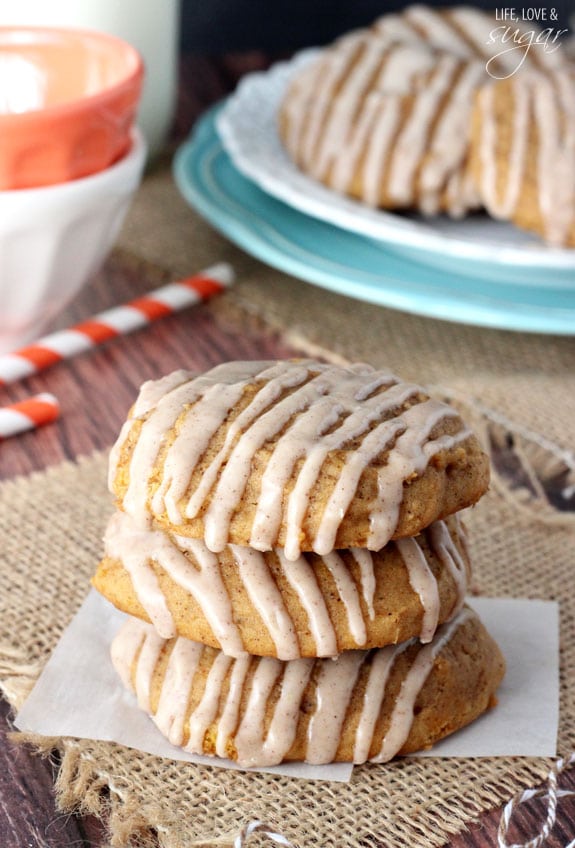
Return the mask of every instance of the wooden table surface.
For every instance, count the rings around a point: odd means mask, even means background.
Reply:
[[[115,341],[95,351],[59,365],[45,373],[0,390],[0,406],[39,391],[52,391],[63,401],[62,416],[58,423],[0,444],[0,479],[26,473],[111,445],[142,380],[158,376],[182,365],[182,349],[186,350],[186,366],[204,368],[224,359],[282,357],[294,353],[279,337],[257,325],[240,327],[222,323],[206,305],[164,320],[143,331]],[[75,848],[106,845],[105,825],[93,818],[64,815],[54,808],[53,779],[57,764],[33,756],[28,750],[11,744],[5,736],[10,727],[10,710],[5,701],[0,702],[0,848]],[[249,70],[265,67],[270,61],[257,53],[216,59],[186,56],[182,62],[181,95],[173,142],[186,136],[199,114],[231,90],[241,75]],[[158,285],[162,278],[161,271],[116,254],[60,319],[62,327],[138,295]],[[481,822],[451,841],[452,848],[496,846],[501,809],[483,815]],[[536,834],[545,814],[545,804],[538,799],[520,806],[509,833],[510,842],[525,842]],[[561,798],[557,823],[545,845],[551,848],[566,846],[575,838],[575,801],[571,798]],[[575,790],[575,768],[561,778],[561,787]],[[193,320],[194,338],[201,342],[189,347],[189,322]]]

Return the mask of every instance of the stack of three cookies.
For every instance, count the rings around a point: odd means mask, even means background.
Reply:
[[[144,385],[110,457],[110,485],[119,507],[106,532],[106,552],[93,581],[98,591],[130,616],[112,645],[112,659],[123,681],[170,741],[192,752],[231,758],[246,766],[267,766],[288,760],[378,762],[428,746],[473,720],[492,704],[505,667],[500,652],[464,599],[470,566],[458,510],[475,502],[488,486],[488,460],[456,411],[388,373],[363,365],[347,368],[306,361],[225,363],[198,377],[182,370]]]

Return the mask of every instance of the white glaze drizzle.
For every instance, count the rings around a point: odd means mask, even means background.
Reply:
[[[234,738],[238,761],[246,765],[263,766],[275,765],[294,741],[301,700],[314,664],[313,660],[297,660],[284,665],[278,660],[266,658],[259,661],[252,681],[248,701],[241,721]],[[281,676],[280,694],[272,715],[272,720],[266,733],[264,731],[264,721],[268,699]]]
[[[429,144],[419,177],[420,188],[426,198],[436,198],[452,177],[463,182],[463,168],[454,169],[454,161],[463,164],[468,151],[470,118],[474,94],[484,75],[484,68],[480,62],[469,62],[463,66],[455,84],[451,86],[449,98],[440,114]],[[461,184],[453,200],[463,197],[463,188]],[[436,212],[438,208],[427,208],[426,213]],[[456,69],[452,66],[450,82]]]
[[[252,425],[256,427],[264,416],[268,422],[280,404],[275,403],[283,390],[301,386],[309,376],[309,370],[303,366],[281,362],[273,365],[258,374],[258,380],[267,381],[248,406],[229,427],[222,447],[204,474],[197,488],[190,497],[185,512],[186,517],[191,518],[198,513],[210,488],[214,485],[219,471],[238,455],[233,446],[234,439],[239,436],[241,438],[250,432]],[[305,385],[288,396],[295,399],[295,403],[305,405],[309,392]],[[283,404],[284,412],[288,409],[289,404]],[[243,464],[240,457],[236,462]],[[238,484],[232,481],[232,487]],[[233,371],[234,363],[230,363]],[[224,488],[220,485],[220,492]],[[291,409],[292,414],[296,411]],[[184,476],[181,468],[180,473]]]
[[[375,617],[374,602],[374,597],[376,585],[376,581],[374,569],[374,563],[372,553],[366,550],[357,548],[351,548],[350,552],[353,558],[358,565],[360,570],[360,582],[363,599],[368,612],[369,618],[373,621]]]
[[[372,438],[368,430],[373,423],[418,394],[418,387],[407,384],[394,384],[381,395],[375,395],[371,398],[344,398],[339,393],[339,399],[349,413],[337,430],[324,436],[320,440],[308,441],[307,453],[287,502],[285,543],[284,547],[286,558],[290,560],[299,557],[301,528],[308,506],[311,492],[320,472],[322,465],[330,451],[341,449],[346,442],[364,435],[361,446],[351,454],[361,463],[359,457],[363,455],[365,442]],[[343,515],[337,503],[330,507],[329,501],[323,513],[320,531],[332,534],[332,542],[321,550],[315,546],[321,543],[319,531],[312,548],[318,553],[329,552],[335,548],[335,536]],[[387,442],[403,426],[400,419],[396,418],[377,427],[380,434],[380,452]],[[354,409],[352,403],[360,399],[361,405]],[[252,533],[251,545],[256,543]],[[342,482],[345,468],[338,482]]]
[[[381,62],[382,55],[380,43],[374,39],[361,38],[361,43],[357,45],[361,49],[351,54],[346,73],[337,95],[332,102],[314,159],[310,164],[311,173],[319,179],[325,178],[333,166],[335,158],[342,147],[347,149],[351,140],[349,134],[355,119],[358,106]],[[356,60],[359,51],[360,59]]]
[[[408,572],[410,584],[419,597],[423,608],[422,624],[419,639],[424,644],[430,642],[436,632],[440,609],[440,601],[437,580],[430,568],[422,549],[413,537],[394,541]],[[449,619],[457,614],[463,606],[467,589],[467,563],[468,555],[465,531],[458,515],[453,518],[454,528],[452,532],[463,552],[460,552],[446,524],[442,521],[435,522],[425,531],[431,549],[451,577],[456,591],[455,601],[449,613]]]
[[[450,618],[459,612],[463,606],[467,589],[467,568],[465,559],[458,549],[444,522],[434,522],[428,530],[431,545],[435,553],[451,576],[456,588],[456,599],[453,607],[449,614]],[[465,532],[457,516],[455,516],[456,533],[460,544],[465,553],[466,547]]]
[[[311,675],[315,674],[313,693],[314,708],[308,724],[305,759],[309,763],[324,763],[332,761],[336,755],[350,702],[364,662],[370,657],[364,694],[354,740],[354,762],[363,762],[368,758],[375,726],[384,701],[388,677],[395,661],[402,652],[418,643],[414,639],[399,645],[369,652],[355,651],[344,652],[335,660],[298,660],[285,663],[273,659],[248,657],[231,660],[216,652],[200,703],[190,720],[190,739],[185,748],[196,753],[202,753],[205,731],[213,722],[217,722],[216,753],[220,756],[228,756],[230,742],[236,747],[238,762],[242,765],[272,765],[284,759],[294,740],[300,715],[301,700]],[[476,615],[466,608],[438,630],[432,643],[420,647],[401,685],[400,691],[391,713],[389,727],[379,751],[371,760],[383,763],[395,756],[405,743],[413,721],[413,707],[437,656],[459,627]],[[112,651],[116,667],[122,669],[133,664],[135,634],[143,645],[138,656],[134,687],[140,703],[145,703],[160,651],[165,642],[159,638],[151,626],[139,621],[120,631],[114,642]],[[278,685],[281,691],[272,709],[267,733],[264,729],[264,718],[270,697]],[[175,656],[174,663],[184,663],[186,652],[180,650]],[[180,680],[190,678],[180,667],[176,676]],[[178,710],[186,697],[178,688]],[[252,672],[248,691],[244,693],[250,668]],[[223,681],[228,674],[229,684],[224,694]],[[191,663],[196,668],[197,658],[192,650]],[[168,685],[165,677],[161,688]]]
[[[166,453],[161,484],[156,491],[152,500],[152,511],[158,513],[164,505],[170,521],[176,525],[182,523],[182,517],[179,508],[179,501],[185,494],[191,473],[206,450],[213,435],[228,415],[230,407],[240,400],[242,392],[242,384],[227,386],[216,385],[209,388],[188,413],[180,428],[177,438],[177,448],[173,447]]]
[[[111,656],[112,662],[123,684],[127,688],[132,688],[132,666],[144,640],[146,637],[147,631],[141,627],[140,623],[137,619],[129,617],[124,623],[112,643],[111,650]]]
[[[216,718],[218,709],[223,682],[229,670],[233,660],[220,652],[216,657],[209,671],[205,689],[199,702],[191,713],[188,724],[189,738],[185,749],[193,752],[203,751],[205,733]],[[244,662],[237,667],[242,671],[245,666]],[[225,749],[220,748],[222,757],[226,755]],[[181,639],[177,641],[187,641]]]
[[[325,600],[313,572],[313,568],[303,556],[294,561],[289,562],[280,548],[276,552],[284,570],[284,574],[290,585],[295,590],[308,618],[309,627],[315,642],[317,656],[336,656],[338,652],[337,639],[334,627],[331,621]]]
[[[374,762],[385,762],[390,760],[403,746],[408,736],[413,720],[413,711],[417,697],[423,686],[433,666],[434,661],[437,655],[450,639],[458,627],[474,615],[470,609],[466,608],[450,621],[439,628],[433,641],[421,648],[402,683],[400,691],[392,712],[389,728],[383,740],[380,752],[370,760]]]
[[[526,156],[529,109],[528,91],[520,80],[514,87],[513,124],[511,129],[512,141],[509,155],[507,179],[502,192],[499,188],[499,171],[497,159],[498,128],[494,112],[495,99],[493,86],[489,85],[482,89],[479,96],[482,112],[480,150],[482,169],[480,194],[486,206],[492,215],[504,219],[509,219],[516,207],[520,196]]]
[[[170,743],[177,746],[182,746],[184,737],[184,724],[192,682],[197,670],[203,647],[197,643],[182,639],[176,639],[173,645],[160,693],[160,697],[154,719],[157,726]]]
[[[157,380],[144,382],[140,388],[138,396],[128,419],[123,425],[116,441],[110,451],[109,460],[108,487],[112,490],[115,473],[120,456],[121,448],[132,426],[133,420],[142,417],[154,407],[159,400],[181,384],[190,380],[193,376],[191,372],[179,369]]]
[[[191,383],[186,382],[161,397],[161,399],[149,414],[149,418],[144,421],[142,432],[143,438],[139,438],[134,446],[130,464],[130,477],[128,487],[123,499],[123,505],[127,512],[138,518],[141,524],[150,523],[150,519],[145,507],[147,501],[149,473],[153,467],[162,446],[167,431],[174,426],[185,404],[195,401],[199,395],[199,390],[191,397],[188,389]],[[132,473],[141,468],[145,473]]]
[[[363,200],[369,205],[376,207],[380,201],[381,187],[386,169],[390,150],[401,118],[401,105],[399,99],[395,97],[381,98],[368,95],[365,105],[370,118],[369,144],[364,147],[365,174],[362,180]],[[340,190],[344,191],[345,187],[340,185]]]
[[[485,74],[484,66],[474,60],[467,69],[460,59],[450,55],[437,56],[422,46],[393,43],[368,31],[359,31],[338,42],[321,56],[310,70],[306,68],[290,89],[284,108],[287,124],[286,146],[296,160],[314,176],[342,192],[349,190],[356,175],[361,168],[360,186],[354,183],[354,189],[370,206],[380,203],[382,182],[385,178],[386,194],[396,204],[406,206],[416,204],[421,193],[426,211],[434,211],[444,202],[452,203],[455,215],[465,203],[465,197],[441,195],[451,174],[461,169],[467,150],[469,117],[472,105],[471,93]],[[306,147],[309,136],[305,129],[313,122],[314,144]],[[413,103],[407,111],[405,95],[413,96]],[[447,102],[438,115],[440,104],[448,93]],[[427,149],[433,154],[422,158]]]
[[[395,145],[388,180],[388,192],[393,199],[403,205],[410,205],[416,179],[416,172],[425,152],[434,142],[430,143],[431,127],[441,103],[453,82],[454,75],[459,66],[458,60],[451,56],[447,55],[440,57],[425,87],[417,93],[410,113],[403,125]],[[452,163],[441,163],[446,170],[452,170]],[[428,192],[430,186],[424,186]]]
[[[330,572],[335,583],[340,597],[344,605],[347,615],[348,626],[356,645],[361,646],[365,645],[367,638],[366,626],[360,602],[360,598],[356,584],[341,556],[337,552],[333,551],[323,557],[323,561]]]
[[[410,408],[402,417],[407,429],[399,437],[389,457],[387,465],[380,470],[378,476],[378,494],[377,509],[373,510],[371,516],[371,530],[367,543],[367,548],[377,550],[389,541],[396,525],[402,498],[402,481],[422,474],[432,457],[469,437],[471,432],[465,425],[454,435],[443,435],[431,440],[431,434],[436,425],[449,418],[458,418],[457,412],[435,400],[431,399]]]
[[[316,706],[308,725],[307,736],[306,762],[317,764],[332,762],[336,754],[348,706],[362,665],[367,653],[359,651],[345,651],[334,661],[322,661],[317,680],[315,694]]]
[[[330,114],[330,122],[324,128],[324,143],[318,148],[320,154],[329,155],[328,163],[331,167],[329,178],[330,185],[337,190],[344,191],[350,186],[360,160],[365,155],[366,161],[362,181],[363,196],[377,203],[378,197],[373,195],[374,186],[377,190],[380,184],[371,168],[377,168],[381,179],[380,160],[375,160],[371,151],[373,134],[377,134],[379,155],[388,147],[397,128],[400,115],[398,110],[399,96],[409,93],[411,82],[418,72],[428,71],[432,66],[432,56],[423,51],[414,49],[408,46],[384,45],[377,39],[364,40],[364,51],[355,66],[360,85],[350,86],[347,80],[345,88],[336,95],[337,102]],[[327,178],[328,167],[322,167],[321,158],[316,166],[318,178]],[[341,108],[342,102],[346,106],[343,115]]]
[[[466,439],[470,432],[464,428],[454,435],[428,443],[430,429],[440,420],[456,414],[451,408],[434,401],[417,403],[401,415],[393,416],[394,408],[421,391],[417,386],[397,382],[393,376],[362,365],[345,369],[313,362],[229,363],[174,389],[160,398],[143,422],[129,465],[129,485],[121,506],[142,525],[148,520],[150,508],[159,517],[165,503],[163,468],[159,468],[160,486],[150,504],[146,501],[150,477],[157,467],[158,455],[167,432],[174,432],[174,441],[168,451],[170,487],[187,494],[177,507],[189,518],[197,514],[209,495],[209,504],[203,514],[206,546],[217,553],[225,548],[233,515],[239,506],[257,450],[276,439],[271,459],[275,473],[274,453],[277,449],[291,470],[299,459],[304,458],[285,506],[269,477],[258,501],[249,546],[259,550],[271,549],[270,529],[285,519],[285,556],[292,561],[299,558],[302,530],[310,495],[329,451],[344,447],[348,440],[362,438],[360,445],[349,456],[324,510],[312,549],[319,553],[329,553],[335,546],[336,532],[354,495],[356,486],[367,465],[397,438],[379,483],[386,500],[375,507],[370,517],[372,530],[367,547],[376,550],[384,546],[393,534],[401,500],[403,480],[414,473],[421,473],[434,453]],[[203,399],[206,393],[224,395],[231,384],[235,397],[255,380],[262,386],[229,428],[222,447],[189,492],[197,455],[190,464],[190,435],[185,425],[186,415],[194,414],[195,404],[205,408],[204,428],[214,433],[225,415],[225,404],[216,406],[213,423],[208,425],[209,415]],[[342,421],[323,436],[337,411]],[[375,393],[378,386],[391,386],[379,394]],[[377,421],[387,414],[392,416],[378,425]],[[204,441],[204,431],[197,438]],[[365,394],[369,387],[374,395]],[[181,443],[179,433],[185,434]]]
[[[400,653],[412,643],[406,642],[398,646],[389,646],[373,653],[371,667],[365,690],[362,708],[356,730],[353,757],[353,761],[358,764],[365,762],[368,758],[377,720],[385,694],[387,681],[395,660]]]
[[[300,653],[296,631],[293,622],[286,609],[281,593],[276,584],[262,554],[247,547],[230,546],[244,585],[251,601],[271,636],[277,651],[277,656],[280,660],[293,659],[299,657]]]
[[[422,5],[413,5],[406,9],[404,15],[406,19],[416,32],[423,34],[423,39],[425,43],[437,49],[448,52],[463,58],[471,58],[473,52],[467,41],[461,36],[449,20],[449,16],[429,7]],[[385,18],[380,19],[384,24]]]
[[[148,495],[148,481],[164,441],[166,432],[172,428],[185,407],[194,403],[212,386],[219,385],[222,391],[226,385],[240,385],[265,369],[271,363],[251,362],[240,362],[216,367],[203,376],[195,377],[191,372],[177,371],[157,381],[149,381],[143,385],[130,415],[110,453],[110,481],[112,490],[117,464],[122,446],[129,431],[130,421],[142,420],[142,433],[134,448],[130,464],[130,472],[137,470],[136,474],[130,473],[129,485],[123,499],[124,509],[138,519],[141,525],[149,523],[149,515],[146,508]]]
[[[523,45],[512,41],[502,41],[503,27],[497,23],[492,13],[464,6],[438,10],[424,5],[415,4],[406,8],[403,13],[384,15],[375,22],[373,29],[380,37],[444,51],[464,59],[479,58],[492,61],[491,69],[502,74],[515,72],[519,69],[543,67],[550,69],[558,68],[566,63],[560,51],[545,49],[544,40],[537,44],[536,37],[542,30],[532,22],[513,21],[508,28],[524,37]],[[533,32],[533,44],[529,47],[526,38]]]
[[[327,382],[322,379],[321,373],[278,402],[272,407],[256,418],[248,429],[244,430],[227,458],[226,464],[220,467],[221,473],[209,506],[204,517],[204,536],[206,544],[211,550],[220,551],[225,546],[231,518],[238,505],[246,485],[251,469],[253,457],[257,450],[284,428],[292,418],[299,415],[308,420],[306,413],[313,412],[313,404],[329,390]],[[259,549],[258,538],[253,539],[252,546]]]
[[[159,633],[166,639],[176,635],[174,623],[150,563],[154,559],[165,572],[196,599],[224,653],[233,656],[242,656],[245,649],[234,615],[232,600],[224,583],[218,558],[198,540],[176,537],[177,545],[164,532],[134,529],[132,518],[122,513],[113,516],[106,534],[106,554],[122,562],[128,570],[137,596]],[[267,560],[267,555],[239,546],[229,546],[243,584],[273,643],[279,660],[293,660],[301,656],[295,624],[288,612]],[[334,587],[346,613],[347,627],[358,648],[365,645],[367,637],[366,619],[361,604],[361,598],[372,622],[376,614],[373,605],[376,585],[373,553],[360,549],[349,551],[359,569],[357,584],[339,552],[333,552],[323,557],[323,563],[332,576]],[[306,614],[309,628],[315,643],[315,657],[336,656],[339,652],[336,631],[312,566],[303,555],[295,562],[288,561],[280,548],[274,552],[280,564],[282,576],[295,592]],[[411,586],[419,596],[423,609],[420,639],[424,643],[431,639],[436,629],[439,613],[439,599],[437,582],[416,539],[408,538],[395,543],[407,570]],[[448,572],[456,588],[456,599],[451,615],[461,607],[466,592],[467,575],[465,562],[444,523],[436,522],[426,531],[431,550]],[[455,532],[460,544],[464,543],[463,532],[457,523]],[[168,617],[167,625],[163,619],[164,611]]]
[[[208,550],[201,541],[175,536],[175,542],[164,532],[140,528],[128,514],[117,513],[110,520],[105,537],[105,550],[107,555],[122,562],[130,574],[136,595],[159,633],[167,639],[175,634],[175,625],[150,563],[155,560],[174,581],[195,598],[225,653],[237,656],[245,653],[241,636],[233,617],[231,600],[223,582],[217,556]],[[191,562],[185,555],[186,550],[192,556]]]
[[[313,545],[314,550],[322,555],[334,549],[338,527],[338,517],[345,515],[354,495],[364,468],[388,447],[395,437],[395,443],[389,453],[387,462],[378,473],[378,498],[370,516],[371,528],[366,547],[371,550],[379,550],[390,540],[396,527],[402,498],[404,481],[423,472],[430,458],[440,450],[468,437],[470,433],[465,427],[455,435],[428,441],[433,428],[442,420],[449,417],[457,417],[457,412],[432,398],[411,407],[399,416],[379,424],[369,432],[357,449],[350,453],[327,503]]]
[[[239,630],[234,620],[231,600],[223,581],[217,556],[210,552],[200,540],[176,536],[175,554],[173,559],[168,558],[166,562],[166,570],[181,587],[194,595],[221,646],[224,653],[234,656],[238,656],[244,653],[243,644]],[[189,564],[188,559],[178,556],[178,549],[190,554],[195,564],[199,565],[199,571]]]
[[[491,215],[504,219],[514,219],[524,200],[523,191],[525,180],[531,180],[535,185],[537,203],[543,226],[543,235],[551,244],[563,245],[572,234],[575,223],[575,78],[572,72],[558,71],[544,75],[534,72],[518,75],[511,80],[512,92],[512,108],[511,146],[506,158],[506,178],[501,190],[500,146],[496,112],[497,88],[493,85],[485,87],[480,93],[481,129],[478,152],[480,162],[479,191]],[[529,144],[538,144],[534,171],[527,173]]]
[[[161,533],[152,531],[148,528],[139,528],[125,514],[117,512],[109,519],[104,538],[105,555],[120,561],[129,574],[139,602],[146,611],[160,636],[170,638],[176,635],[176,629],[164,595],[161,591],[157,577],[148,561],[157,556],[168,547],[170,543]]]
[[[344,80],[351,60],[358,48],[353,35],[344,38],[339,42],[340,47],[333,61],[326,63],[318,63],[316,67],[309,69],[313,75],[311,91],[317,92],[317,101],[314,101],[314,110],[305,109],[309,102],[310,90],[303,80],[299,89],[300,95],[303,99],[302,107],[298,108],[297,99],[290,111],[295,120],[293,127],[294,143],[303,163],[308,167],[312,168],[321,137],[322,127],[331,106],[334,93]],[[295,134],[299,125],[302,130],[300,147],[299,140],[300,136]]]
[[[427,643],[431,641],[437,628],[440,605],[437,581],[432,572],[420,547],[412,537],[394,541],[408,572],[410,585],[420,598],[423,610],[421,629],[419,637],[422,643]]]
[[[221,757],[228,756],[227,748],[229,740],[238,725],[238,719],[240,712],[242,694],[251,662],[250,657],[246,657],[234,660],[231,673],[229,687],[222,712],[218,722],[218,727],[216,741],[216,754]],[[220,689],[218,695],[222,694]]]
[[[285,668],[282,678],[282,687],[279,700],[266,734],[264,745],[264,756],[266,763],[272,765],[278,762],[278,757],[282,757],[287,745],[291,746],[295,739],[300,703],[314,665],[314,660],[308,659],[301,659],[288,664]]]
[[[137,661],[135,687],[139,707],[144,711],[149,714],[151,713],[151,690],[152,676],[150,672],[156,665],[159,659],[162,649],[165,644],[165,640],[158,635],[156,631],[152,629],[147,635],[141,646]]]

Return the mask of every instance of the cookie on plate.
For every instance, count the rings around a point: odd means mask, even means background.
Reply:
[[[477,190],[486,208],[493,217],[510,221],[520,227],[538,234],[553,245],[575,247],[575,72],[570,69],[551,73],[526,72],[482,87],[477,96],[473,119],[470,165]]]
[[[471,106],[474,92],[486,76],[484,63],[464,60],[445,52],[439,53],[421,45],[395,43],[376,36],[372,30],[359,30],[339,40],[298,72],[284,96],[279,113],[279,134],[288,153],[301,170],[331,188],[372,206],[390,209],[417,209],[429,215],[444,211],[457,216],[480,205],[466,169]]]
[[[456,6],[437,9],[420,4],[408,5],[402,12],[384,15],[372,25],[372,29],[386,40],[444,51],[464,59],[481,59],[485,70],[492,78],[503,78],[524,69],[554,70],[565,66],[568,61],[562,50],[556,49],[558,45],[549,42],[540,28],[531,21],[498,22],[493,11],[487,12],[468,6]],[[541,37],[538,43],[535,39],[539,33]]]
[[[422,388],[365,365],[343,367],[307,360],[268,362],[230,362],[218,366],[198,377],[181,370],[159,381],[144,384],[110,456],[110,486],[120,509],[131,515],[140,526],[152,522],[177,535],[202,539],[210,551],[221,553],[229,543],[265,551],[281,547],[287,560],[296,561],[303,550],[325,555],[336,549],[363,548],[379,551],[390,539],[415,535],[435,521],[476,502],[488,487],[489,463],[477,439],[453,407],[429,397]]]
[[[213,649],[182,638],[165,641],[151,626],[137,619],[129,619],[115,639],[112,648],[112,660],[125,686],[137,693],[139,707],[148,713],[170,742],[194,753],[229,757],[244,766],[268,766],[293,759],[318,764],[340,761],[357,762],[385,762],[396,756],[432,746],[436,741],[468,724],[495,703],[495,693],[504,673],[504,658],[474,612],[466,607],[439,629],[433,641],[424,647],[417,639],[381,649],[343,652],[337,659],[302,659],[285,662],[270,658],[245,657],[233,659]]]
[[[92,582],[97,589],[120,610],[151,622],[161,637],[168,638],[178,635],[222,650],[228,655],[237,656],[247,653],[289,660],[305,657],[335,656],[345,650],[386,646],[416,636],[425,643],[431,640],[438,626],[454,615],[463,604],[470,573],[464,530],[457,516],[434,524],[417,537],[391,542],[378,553],[357,549],[332,552],[328,555],[302,554],[296,562],[288,562],[281,549],[263,553],[239,546],[228,546],[219,555],[209,551],[202,541],[137,527],[130,516],[119,512],[112,517],[105,536],[105,555]]]

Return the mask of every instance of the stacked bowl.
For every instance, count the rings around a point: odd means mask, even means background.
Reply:
[[[143,64],[136,50],[122,40],[100,32],[36,27],[0,27],[0,352],[9,351],[36,337],[99,268],[114,242],[134,192],[139,184],[146,156],[145,141],[134,124],[143,82]]]

